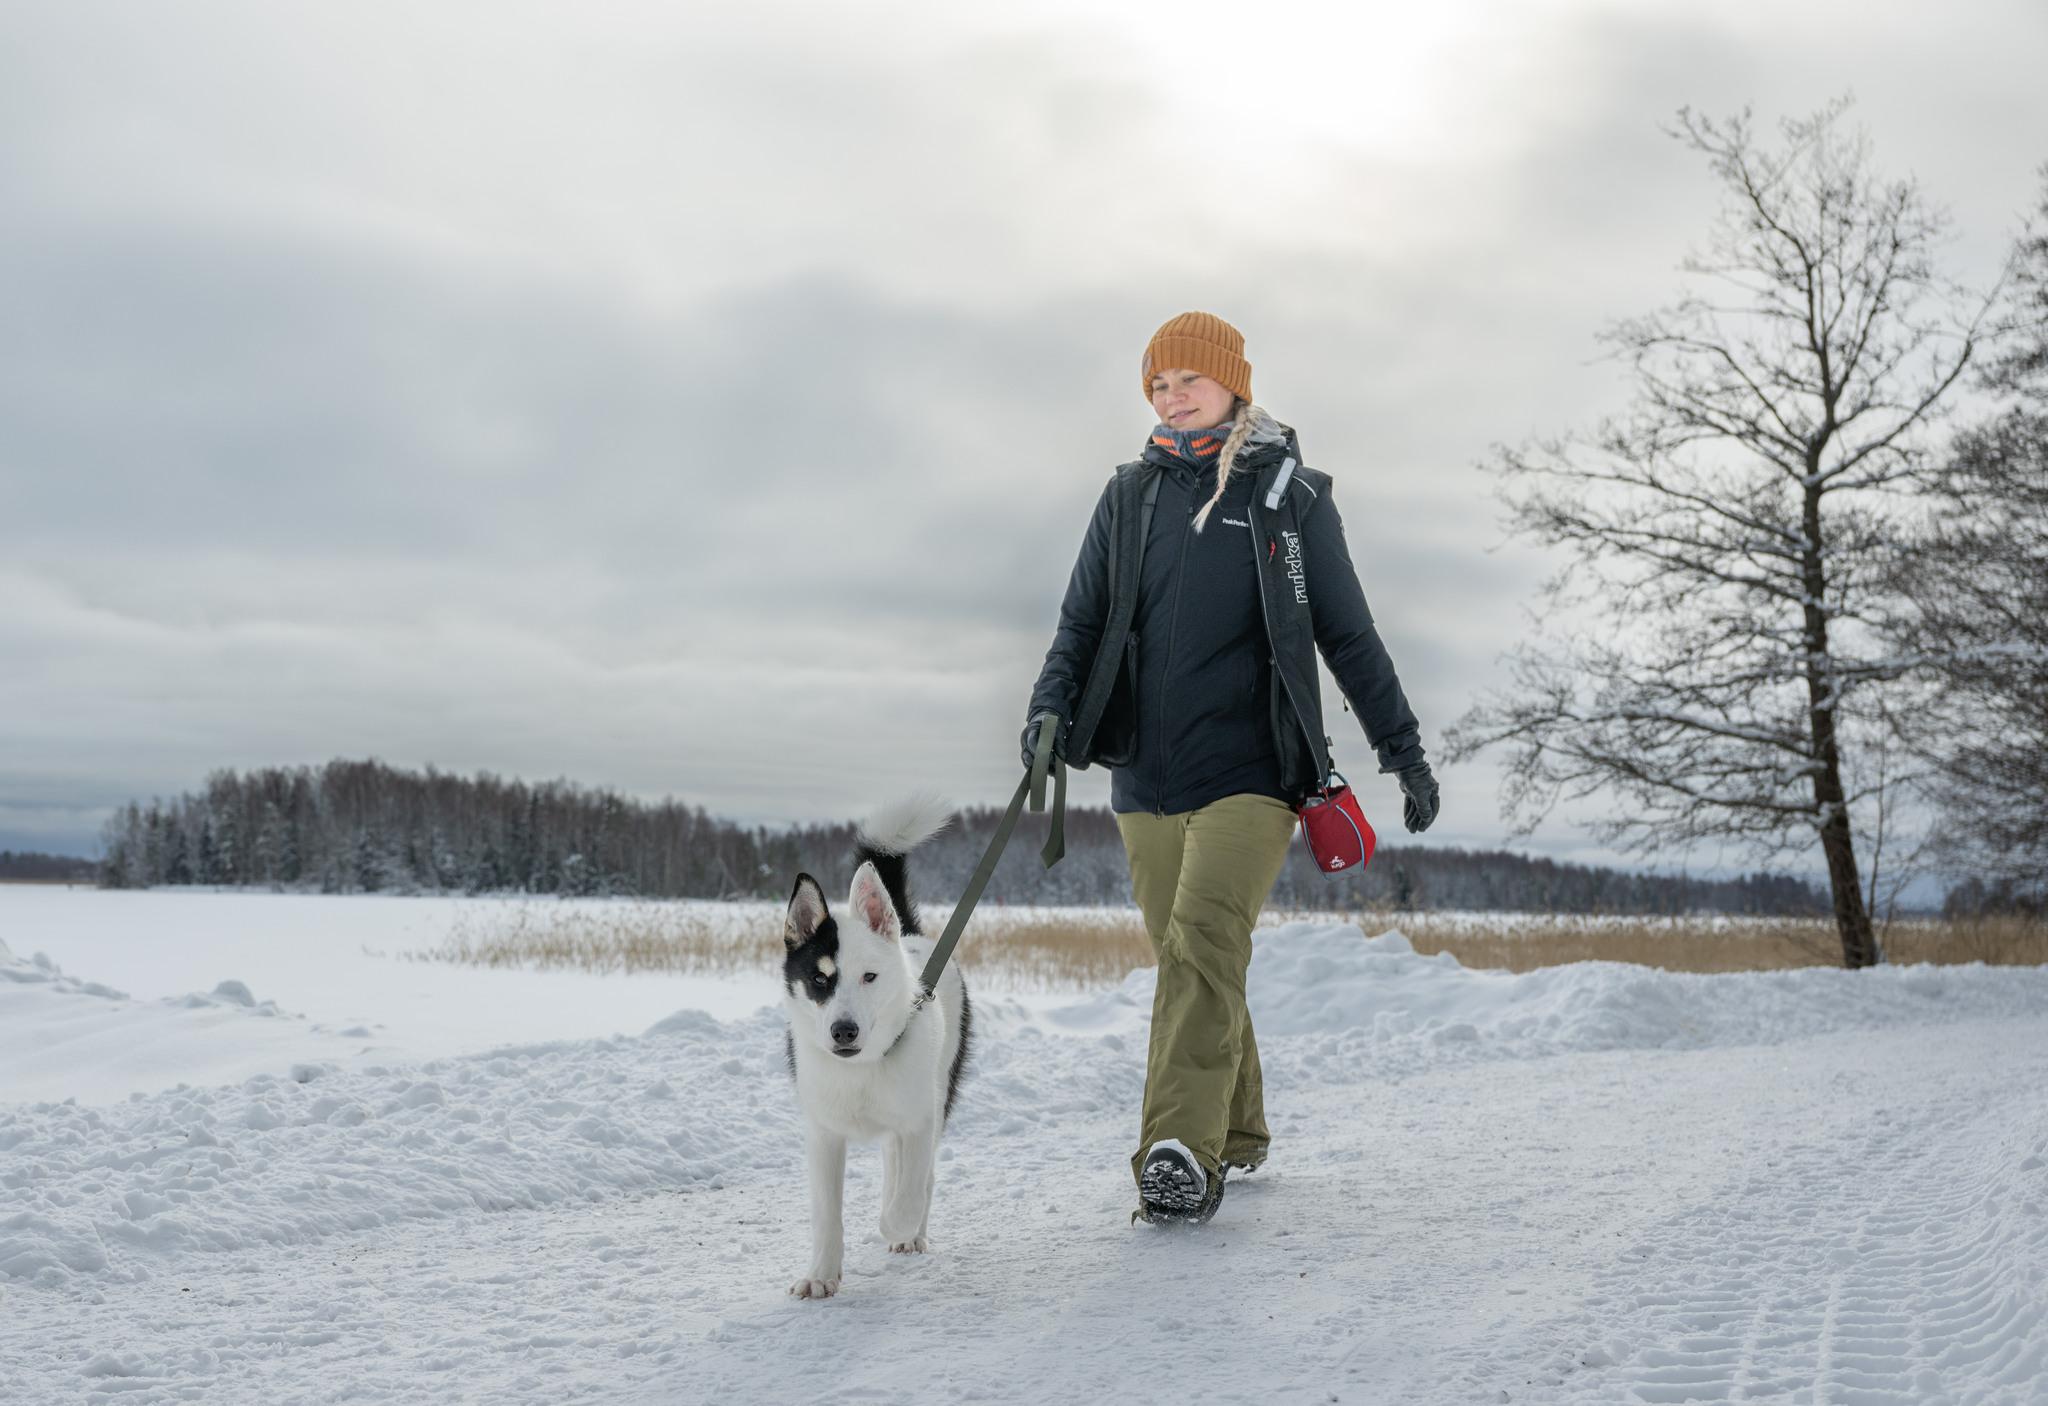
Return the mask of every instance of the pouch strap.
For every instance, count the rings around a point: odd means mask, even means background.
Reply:
[[[1296,459],[1289,457],[1284,460],[1282,467],[1265,499],[1265,507],[1269,510],[1277,510],[1296,467]]]

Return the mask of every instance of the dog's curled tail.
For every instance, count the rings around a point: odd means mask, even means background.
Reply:
[[[882,855],[902,856],[928,840],[946,825],[953,815],[953,806],[936,793],[920,792],[877,809],[861,824],[858,839],[866,858]]]
[[[904,933],[922,934],[921,920],[908,884],[906,854],[941,830],[952,816],[952,807],[936,794],[919,793],[877,809],[861,824],[856,846],[857,862],[873,862],[889,895]]]

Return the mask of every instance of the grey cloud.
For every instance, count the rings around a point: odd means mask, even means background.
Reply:
[[[1172,311],[1208,306],[1247,328],[1260,399],[1299,428],[1309,462],[1332,473],[1368,594],[1431,741],[1495,675],[1543,562],[1500,538],[1487,447],[1588,422],[1626,391],[1591,339],[1601,322],[1663,301],[1714,197],[1704,170],[1655,129],[1681,100],[1823,100],[1849,71],[1758,42],[1726,18],[1590,10],[1558,29],[1551,92],[1513,92],[1499,143],[1430,161],[1330,157],[1300,190],[1266,189],[1161,136],[1187,110],[1123,75],[1110,37],[976,38],[940,24],[900,50],[839,27],[769,39],[763,19],[636,10],[616,33],[576,32],[573,64],[549,11],[433,9],[402,30],[380,9],[311,16],[203,5],[173,28],[85,6],[10,19],[0,54],[0,302],[0,474],[0,827],[35,828],[64,807],[195,785],[208,769],[377,753],[393,763],[563,775],[766,820],[849,813],[909,773],[971,799],[1008,791],[1014,733],[1088,511],[1110,466],[1138,451],[1149,423],[1134,371],[1144,336]],[[1987,58],[1989,119],[1904,89],[1960,89],[1895,34],[1858,72],[1880,150],[1923,139],[1899,115],[1931,112],[1948,146],[1970,145],[1968,208],[2008,201],[1987,148],[2030,170],[2016,118],[2042,106],[2018,64],[2043,23],[2013,4],[1987,20],[2016,41]],[[1494,843],[1494,773],[1484,764],[1447,778],[1443,842]],[[1595,852],[1561,825],[1530,847],[1558,855]]]

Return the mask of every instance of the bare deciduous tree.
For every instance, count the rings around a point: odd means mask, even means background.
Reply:
[[[1984,375],[1985,389],[2008,400],[1999,414],[1959,436],[1936,482],[1935,510],[1900,566],[1897,612],[1889,623],[1898,653],[1921,661],[1925,688],[1902,740],[1927,766],[1928,790],[1940,807],[1939,850],[1952,867],[1967,870],[1988,888],[2041,906],[2048,897],[2048,195],[2044,195],[2034,226],[2018,240],[2007,326],[2015,338]]]
[[[1727,196],[1706,248],[1682,263],[1699,290],[1654,313],[1613,323],[1600,337],[1632,370],[1634,405],[1596,430],[1494,453],[1511,533],[1567,550],[1567,564],[1545,583],[1534,637],[1510,655],[1512,686],[1486,694],[1448,734],[1452,761],[1498,744],[1512,749],[1503,810],[1525,835],[1562,800],[1617,794],[1626,809],[1593,829],[1629,853],[1662,852],[1720,839],[1765,856],[1822,850],[1846,966],[1861,967],[1879,958],[1858,869],[1857,816],[1881,793],[1878,781],[1856,775],[1853,749],[1877,733],[1874,698],[1903,671],[1870,630],[1872,608],[1900,546],[1902,517],[1931,474],[1929,433],[1982,340],[1989,305],[1938,275],[1934,258],[1948,222],[1911,181],[1879,178],[1863,132],[1844,130],[1845,99],[1783,127],[1776,150],[1759,146],[1747,113],[1719,122],[1682,109],[1672,135],[1707,160]],[[1542,623],[1586,611],[1596,631],[1546,638]]]

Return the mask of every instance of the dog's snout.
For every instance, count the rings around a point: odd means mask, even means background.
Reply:
[[[831,1035],[836,1045],[845,1046],[853,1044],[858,1040],[860,1031],[857,1023],[851,1020],[843,1019],[834,1022],[831,1027]]]

